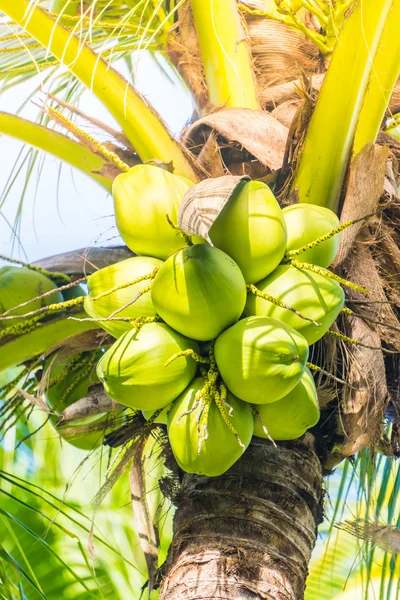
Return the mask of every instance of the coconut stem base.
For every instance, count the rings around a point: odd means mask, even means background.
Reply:
[[[174,536],[164,568],[160,600],[207,600],[211,598],[221,600],[299,600],[303,598],[309,560],[315,543],[318,525],[322,519],[322,478],[320,462],[315,453],[313,436],[309,434],[294,442],[282,442],[276,447],[266,440],[254,438],[248,449],[237,463],[222,476],[212,478],[185,474],[180,488],[174,500],[177,506],[174,524]]]

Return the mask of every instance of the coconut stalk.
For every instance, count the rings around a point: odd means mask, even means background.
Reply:
[[[78,2],[80,5],[80,0],[52,0],[49,8],[50,12],[58,14],[58,13],[62,13],[62,15],[72,16],[76,16],[78,9]]]
[[[163,162],[172,162],[176,173],[196,180],[196,176],[182,149],[170,133],[160,117],[150,106],[134,87],[129,84],[120,74],[76,36],[62,26],[48,13],[27,0],[0,0],[0,9],[9,17],[40,43],[89,89],[94,93],[115,118],[140,157],[144,161],[157,159]]]
[[[16,138],[23,142],[48,153],[78,169],[96,181],[109,192],[111,192],[112,184],[114,178],[120,171],[111,163],[105,158],[79,143],[58,132],[15,115],[4,112],[0,112],[0,133]]]
[[[385,25],[375,58],[359,118],[353,146],[353,155],[357,154],[368,143],[374,143],[379,131],[393,91],[400,74],[400,38],[398,31],[400,20],[400,2],[394,2]]]
[[[258,109],[259,105],[256,94],[255,81],[245,32],[239,15],[236,0],[191,0],[194,21],[201,52],[210,101],[214,105],[241,108]]]
[[[383,77],[383,83],[395,82],[392,73],[398,64],[398,39],[396,35],[390,39],[388,34],[396,24],[395,16],[399,9],[399,0],[359,0],[342,28],[310,122],[298,164],[293,186],[296,190],[300,201],[327,207],[337,212],[344,179],[367,89],[374,70],[377,81],[381,81],[381,73],[377,69],[382,68],[384,73],[391,74]],[[381,121],[387,105],[380,102],[378,116],[369,121],[367,117],[372,115],[372,100],[377,93],[372,91],[371,98],[367,103],[364,116],[360,125],[363,129],[363,135],[360,128],[359,141],[370,139],[374,131],[376,136],[376,121]],[[386,63],[378,53],[380,48],[386,59]],[[392,88],[384,90],[386,95],[390,95]]]
[[[322,478],[320,462],[315,453],[312,436],[308,435],[299,441],[279,443],[276,447],[266,440],[255,438],[239,461],[222,476],[210,478],[194,475],[184,474],[178,493],[173,500],[178,506],[174,521],[174,535],[167,560],[163,568],[160,600],[182,600],[182,598],[232,600],[247,600],[254,598],[269,600],[298,600],[303,597],[309,559],[316,540],[317,528],[322,519]]]

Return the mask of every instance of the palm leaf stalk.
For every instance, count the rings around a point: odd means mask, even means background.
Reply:
[[[307,132],[293,184],[300,201],[327,207],[337,211],[344,178],[356,135],[356,153],[368,141],[374,141],[388,104],[388,99],[399,76],[398,44],[397,37],[392,35],[391,30],[399,10],[398,2],[390,0],[378,2],[363,0],[356,3],[342,30],[314,111]],[[360,40],[359,44],[354,43],[355,39]],[[345,88],[346,94],[341,93]]]
[[[113,175],[107,177],[107,167],[112,171],[113,164],[108,160],[79,143],[60,133],[12,114],[2,112],[0,115],[0,131],[2,134],[9,135],[16,138],[33,147],[37,148],[55,156],[62,161],[80,170],[91,177],[107,190],[111,191]],[[118,173],[118,169],[113,171]]]
[[[0,2],[0,9],[44,46],[95,94],[120,124],[128,138],[143,161],[155,159],[166,162],[173,161],[176,173],[196,179],[192,168],[178,144],[171,136],[161,119],[132,86],[116,71],[82,42],[79,38],[68,31],[43,10],[33,5],[27,0],[17,0],[11,7],[7,1]]]

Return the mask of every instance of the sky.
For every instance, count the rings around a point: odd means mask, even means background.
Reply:
[[[20,202],[25,179],[22,173],[0,209],[0,255],[10,256],[30,262],[62,252],[98,245],[122,244],[115,226],[111,195],[88,177],[65,164],[60,171],[60,161],[47,154],[38,182],[37,168],[32,177],[23,203],[21,224],[18,236],[13,235],[12,230]],[[179,134],[192,114],[193,108],[190,96],[171,71],[172,80],[164,74],[148,54],[143,53],[137,58],[135,80],[136,86],[162,116],[174,134]],[[0,195],[3,190],[23,144],[19,141],[6,136],[0,136]],[[0,111],[14,112],[25,100],[34,84],[33,80],[0,94]],[[113,119],[92,94],[88,92],[79,106],[82,110],[118,128]],[[26,118],[34,120],[38,110],[37,104],[43,96],[39,92],[35,104],[31,102],[21,114]]]

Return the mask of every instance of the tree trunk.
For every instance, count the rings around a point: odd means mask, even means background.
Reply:
[[[184,474],[181,487],[175,501],[177,508],[174,523],[174,536],[165,567],[160,600],[299,600],[303,598],[310,557],[315,543],[318,525],[322,518],[322,478],[320,462],[315,453],[313,436],[308,434],[300,440],[280,443],[277,447],[262,439],[255,438],[241,459],[224,475],[214,478]]]

